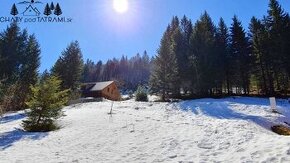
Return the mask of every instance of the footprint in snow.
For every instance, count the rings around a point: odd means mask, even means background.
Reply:
[[[214,148],[214,147],[213,143],[209,142],[209,140],[205,140],[203,141],[197,145],[199,148],[206,149],[210,149]]]
[[[177,155],[170,155],[169,158],[172,159],[177,157]]]

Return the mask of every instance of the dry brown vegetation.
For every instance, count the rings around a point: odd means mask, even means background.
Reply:
[[[281,125],[275,125],[277,126],[273,126],[271,127],[272,131],[280,135],[290,136],[290,129],[288,127]]]

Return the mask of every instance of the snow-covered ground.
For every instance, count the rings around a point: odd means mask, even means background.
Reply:
[[[46,133],[29,133],[21,131],[21,122],[25,117],[21,112],[13,114],[7,114],[4,119],[0,119],[0,162],[27,162],[31,163],[48,162],[160,162],[282,162],[290,162],[290,137],[279,136],[269,130],[271,125],[290,121],[290,105],[282,101],[278,101],[278,109],[283,115],[275,114],[271,112],[268,99],[250,98],[228,98],[226,99],[206,99],[186,101],[172,104],[166,103],[156,103],[150,102],[146,103],[130,101],[114,102],[114,115],[108,115],[112,102],[108,101],[76,105],[64,109],[66,116],[58,120],[62,127],[57,131]]]

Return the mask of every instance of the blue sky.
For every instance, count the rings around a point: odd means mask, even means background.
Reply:
[[[246,28],[252,16],[260,18],[267,13],[268,5],[268,0],[174,0],[129,0],[129,8],[127,12],[122,14],[115,12],[113,8],[113,0],[61,0],[52,2],[56,3],[59,2],[63,11],[63,16],[73,18],[73,23],[21,23],[21,28],[27,28],[29,32],[35,34],[41,46],[42,52],[41,66],[40,71],[51,68],[62,52],[71,41],[78,40],[82,49],[84,59],[90,58],[94,61],[100,60],[105,61],[114,57],[119,58],[123,54],[129,56],[133,56],[138,52],[142,53],[145,49],[151,56],[155,55],[162,35],[172,17],[176,15],[180,17],[186,15],[195,22],[205,10],[210,14],[214,22],[217,23],[220,17],[223,17],[229,26],[235,13],[243,23]],[[0,0],[0,16],[9,16],[10,10],[13,3],[21,2],[21,0]],[[280,0],[279,2],[288,13],[290,10],[290,0]],[[8,23],[0,23],[0,30],[2,31],[7,27]],[[41,13],[45,5],[41,4],[38,7]],[[20,13],[23,10],[20,5],[17,5]],[[43,3],[49,3],[53,1],[42,0]]]

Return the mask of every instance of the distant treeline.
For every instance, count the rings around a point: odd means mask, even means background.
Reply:
[[[99,61],[96,63],[88,59],[84,65],[84,69],[82,78],[82,82],[86,83],[91,82],[104,81],[113,80],[117,81],[121,89],[128,90],[135,90],[140,85],[148,85],[148,83],[152,66],[152,58],[151,60],[146,51],[144,51],[143,55],[138,54],[128,59],[128,56],[122,56],[120,60],[115,58],[108,60],[104,65],[102,61]]]
[[[154,61],[154,69],[152,72],[150,82],[153,89],[159,92],[164,96],[170,94],[174,96],[180,96],[180,92],[186,93],[192,96],[204,96],[242,94],[247,95],[251,94],[262,95],[289,95],[290,59],[290,21],[289,14],[283,10],[280,4],[275,0],[270,0],[268,12],[262,19],[252,18],[247,31],[243,27],[237,16],[233,17],[231,26],[228,28],[223,19],[221,18],[217,26],[213,22],[207,12],[203,13],[200,18],[194,24],[185,15],[180,21],[178,17],[174,17],[163,35],[157,55]]]

